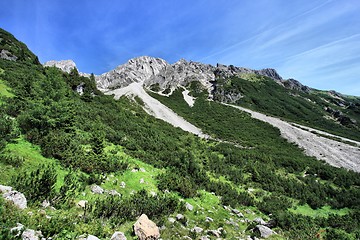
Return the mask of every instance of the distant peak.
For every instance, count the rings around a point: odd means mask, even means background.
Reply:
[[[50,67],[54,66],[60,69],[65,72],[70,73],[71,70],[75,68],[77,69],[75,62],[72,60],[62,60],[58,61],[53,60],[46,62],[42,65],[46,67]]]

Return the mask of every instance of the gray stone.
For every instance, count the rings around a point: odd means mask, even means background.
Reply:
[[[6,193],[12,191],[12,187],[8,186],[0,185],[0,193]]]
[[[27,208],[27,201],[24,195],[24,194],[21,193],[17,191],[12,190],[12,191],[5,192],[3,195],[3,198],[11,202],[17,207],[20,209],[24,209]]]
[[[259,218],[254,218],[256,219],[252,220],[260,225],[266,225],[267,224],[262,218],[258,217]]]
[[[3,59],[9,60],[11,61],[15,61],[19,58],[18,57],[14,55],[10,52],[8,50],[2,49],[0,53],[0,58]]]
[[[103,194],[104,193],[104,189],[97,185],[92,185],[91,187],[91,191],[95,194]]]
[[[120,196],[122,195],[115,190],[111,190],[107,192],[109,195],[114,196]]]
[[[134,232],[137,237],[138,235],[139,240],[147,240],[151,239],[155,240],[160,238],[160,233],[159,229],[154,222],[149,219],[146,214],[142,214],[136,222],[133,227],[134,227]]]
[[[41,204],[41,205],[43,208],[47,208],[50,207],[50,202],[49,201],[45,199]]]
[[[99,238],[93,235],[88,235],[86,239],[87,240],[101,240]]]
[[[208,230],[207,233],[216,237],[219,238],[221,234],[221,232],[217,230]]]
[[[186,203],[185,206],[187,210],[192,211],[193,211],[194,207],[189,203]]]
[[[38,240],[42,238],[42,234],[41,231],[37,231],[30,229],[26,229],[21,235],[22,240]]]
[[[184,215],[180,214],[177,214],[176,217],[177,220],[181,220],[184,219]]]
[[[240,211],[236,209],[232,209],[232,212],[235,214],[239,214],[240,212]]]
[[[262,225],[258,225],[254,228],[254,232],[258,232],[260,234],[261,238],[267,238],[272,235],[277,233],[274,232],[274,231],[267,227]]]
[[[82,208],[85,208],[88,203],[88,201],[86,200],[81,200],[77,203],[77,207],[78,206]]]
[[[53,67],[53,66],[60,69],[64,72],[70,73],[72,69],[76,68],[76,65],[74,61],[72,60],[64,60],[56,61],[52,60],[43,64],[43,66],[48,67]]]
[[[205,222],[213,222],[214,220],[210,217],[206,217]]]
[[[127,240],[127,239],[124,233],[120,232],[116,231],[118,232],[115,232],[112,236],[110,240]]]
[[[200,227],[195,226],[195,227],[191,229],[191,232],[199,233],[203,232],[203,229]]]
[[[126,183],[122,181],[120,184],[120,186],[121,188],[125,188],[126,187]]]
[[[175,219],[171,217],[170,218],[169,216],[168,221],[173,224],[174,222],[175,224],[176,219]]]

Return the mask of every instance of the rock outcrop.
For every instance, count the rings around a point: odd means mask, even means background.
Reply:
[[[275,232],[269,228],[265,226],[261,225],[257,225],[254,229],[253,231],[258,233],[259,234],[261,238],[267,238],[274,234],[275,234]]]
[[[134,227],[134,232],[137,237],[138,235],[139,240],[155,240],[160,238],[160,234],[159,229],[156,224],[147,217],[147,215],[143,214],[142,214],[136,222],[133,227]]]
[[[122,88],[127,86],[134,82],[143,82],[148,79],[154,76],[159,74],[162,69],[169,65],[165,60],[159,58],[155,58],[146,56],[131,59],[126,63],[117,67],[117,68],[111,71],[96,77],[97,85],[100,89],[111,89]]]
[[[5,200],[7,200],[11,202],[17,207],[20,209],[24,209],[27,208],[27,201],[24,195],[20,192],[11,189],[13,187],[0,185],[0,193],[3,193],[2,196]]]
[[[74,61],[72,60],[64,60],[56,61],[53,60],[46,62],[42,65],[46,67],[50,67],[54,66],[60,69],[64,72],[70,73],[72,69],[76,68],[76,65]]]
[[[18,57],[14,55],[10,52],[8,50],[2,49],[0,53],[0,58],[3,59],[9,60],[11,61],[15,61],[19,58]]]

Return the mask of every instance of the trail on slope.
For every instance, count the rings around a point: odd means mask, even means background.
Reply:
[[[114,95],[115,99],[119,99],[122,95],[129,96],[138,96],[144,103],[143,109],[149,114],[157,118],[165,121],[171,124],[176,127],[178,127],[186,131],[194,134],[200,137],[204,138],[208,138],[208,135],[204,134],[201,130],[178,115],[173,111],[159,101],[149,95],[143,88],[143,84],[140,82],[134,82],[126,87],[110,91],[103,92],[107,95]]]
[[[246,112],[250,113],[252,117],[270,124],[279,129],[282,137],[304,149],[305,153],[310,156],[313,156],[320,160],[324,160],[331,165],[337,167],[341,167],[355,171],[360,173],[360,142],[340,137],[321,131],[297,124],[292,124],[274,117],[272,117],[238,106],[228,104],[224,104]],[[329,136],[330,137],[334,137],[357,144],[357,147],[341,142],[317,135],[316,133]]]

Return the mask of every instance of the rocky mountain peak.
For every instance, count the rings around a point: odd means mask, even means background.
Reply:
[[[101,75],[96,78],[98,86],[104,89],[109,89],[120,88],[125,87],[134,82],[143,82],[151,77],[156,75],[169,64],[163,59],[145,56],[130,59],[126,64],[120,65],[115,69],[109,72],[105,73]]]
[[[72,60],[62,60],[58,61],[53,60],[46,62],[42,65],[45,66],[46,68],[46,66],[50,67],[54,66],[60,69],[65,72],[70,73],[71,70],[75,68],[77,68],[75,62]]]

